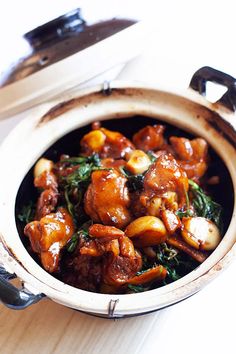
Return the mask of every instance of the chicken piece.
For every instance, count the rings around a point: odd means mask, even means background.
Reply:
[[[123,236],[118,239],[111,241],[114,242],[118,242],[120,252],[116,254],[113,252],[107,255],[105,255],[103,265],[103,283],[101,286],[102,292],[109,292],[115,293],[119,292],[122,285],[126,283],[131,276],[132,280],[134,275],[141,269],[142,265],[142,259],[140,254],[135,250],[132,241],[127,237]]]
[[[72,218],[65,208],[59,208],[57,212],[49,214],[40,219],[40,221],[34,221],[26,225],[24,231],[25,235],[28,236],[31,244],[32,250],[40,256],[43,267],[50,273],[54,272],[58,270],[60,254],[61,250],[74,233],[74,227]]]
[[[195,161],[197,160],[189,161],[182,161],[178,160],[178,162],[181,167],[186,173],[189,179],[193,179],[194,181],[198,182],[200,178],[204,175],[207,169],[207,163],[204,161]]]
[[[96,257],[103,255],[108,252],[111,252],[115,256],[121,255],[127,257],[133,257],[135,256],[135,252],[134,247],[132,242],[128,237],[124,236],[124,233],[120,230],[122,232],[122,236],[118,238],[109,238],[111,239],[100,237],[100,236],[96,239],[90,240],[83,245],[80,249],[80,253],[83,254],[90,255]],[[104,227],[108,227],[110,226],[106,226]]]
[[[113,253],[114,256],[118,256],[120,253],[120,248],[118,239],[112,239],[108,241],[107,241],[100,239],[98,240],[89,240],[84,246],[80,248],[80,254],[83,255],[88,255],[94,257],[99,257],[109,252]]]
[[[188,138],[178,137],[172,136],[170,139],[170,143],[176,154],[178,159],[187,161],[194,160],[198,161],[206,159],[207,155],[208,146],[206,141],[205,140],[201,138],[197,138],[192,140],[186,139]]]
[[[94,257],[98,257],[103,255],[105,251],[104,247],[100,247],[102,246],[94,240],[89,240],[82,248],[81,246],[80,253],[82,255],[86,255]]]
[[[117,228],[122,229],[131,221],[131,216],[128,208],[130,204],[130,199],[126,183],[127,179],[118,170],[112,169],[110,170],[98,170],[93,172],[91,178],[91,183],[86,192],[84,199],[84,208],[87,215],[95,222],[117,227]]]
[[[123,236],[119,238],[120,252],[121,255],[125,257],[127,257],[134,258],[136,255],[133,243],[130,239],[130,238],[126,236]]]
[[[107,242],[106,241],[105,248],[105,252],[107,252],[112,253],[115,257],[119,255],[120,253],[120,243],[118,239],[114,239],[112,240],[111,240]]]
[[[165,128],[164,126],[160,125],[156,125],[152,126],[148,125],[147,126],[137,132],[133,137],[133,142],[136,148],[145,151],[153,150],[157,150],[161,149],[164,144],[164,139],[163,135]]]
[[[205,160],[207,159],[208,148],[208,145],[206,141],[204,139],[200,138],[196,138],[192,140],[191,139],[191,144],[193,151],[193,160],[198,160],[196,161]]]
[[[98,153],[101,158],[109,158],[120,159],[124,158],[126,154],[130,152],[134,149],[134,145],[125,136],[118,132],[111,131],[104,128],[93,130],[87,134],[83,137],[80,143],[81,147],[83,153],[88,156],[94,153]]]
[[[89,233],[90,237],[95,238],[97,238],[107,240],[117,239],[123,236],[124,236],[124,232],[121,230],[117,228],[112,226],[108,226],[100,224],[94,224],[89,227]]]
[[[176,158],[180,159],[178,160],[183,160],[188,161],[193,159],[193,149],[190,140],[186,138],[173,136],[171,137],[170,138],[170,142],[173,149],[176,155]]]
[[[109,226],[97,225],[95,230],[91,229],[92,233],[97,235],[99,238],[91,240],[79,250],[82,255],[99,256],[104,255],[103,260],[103,280],[105,284],[119,286],[127,282],[128,279],[133,277],[141,268],[142,264],[142,259],[139,253],[135,251],[133,243],[128,237],[124,236],[122,231]],[[104,233],[104,228],[110,229],[111,239],[107,242],[108,238],[101,237]],[[114,239],[113,236],[118,236],[116,229],[123,234],[118,238]]]
[[[107,286],[111,286],[116,293],[123,284],[131,277],[132,277],[141,269],[142,263],[141,255],[134,249],[133,243],[122,231],[109,226],[100,225],[96,225],[94,231],[91,227],[93,238],[88,241],[82,240],[78,245],[75,251],[66,262],[66,273],[70,273],[70,275],[65,274],[66,279],[69,283],[82,289],[95,291],[102,287],[102,292],[106,291]],[[111,238],[103,237],[104,233],[104,228],[110,229]],[[98,279],[93,277],[94,269],[93,267],[99,271],[97,273]],[[117,238],[113,238],[115,231],[115,236],[118,236],[117,231],[120,231],[121,235]],[[90,278],[90,282],[86,281]]]
[[[39,176],[35,177],[34,182],[35,187],[42,189],[43,189],[38,199],[36,207],[36,212],[35,219],[38,220],[55,210],[58,200],[58,189],[57,179],[55,175],[52,171],[43,171]]]
[[[174,137],[174,136],[170,138],[170,142],[176,156],[178,162],[181,167],[187,174],[188,178],[198,180],[203,176],[207,169],[207,162],[206,164],[207,156],[208,146],[206,141],[202,138],[198,138],[191,140],[181,137]]]
[[[89,235],[92,239],[86,242],[80,249],[80,253],[84,255],[88,255],[96,257],[103,255],[107,252],[112,252],[115,256],[119,255],[120,251],[119,238],[124,237],[124,232],[112,226],[107,226],[100,224],[94,224],[89,227]]]
[[[151,166],[148,171],[145,175],[144,182],[144,189],[153,191],[155,195],[155,192],[161,196],[167,192],[171,191],[172,192],[176,192],[181,195],[185,195],[188,190],[188,179],[186,174],[179,166],[177,162],[171,154],[161,154],[157,159]]]
[[[103,279],[105,284],[112,285],[122,285],[128,282],[128,280],[134,277],[138,271],[140,271],[142,267],[142,258],[138,251],[135,252],[133,257],[128,257],[120,255],[115,257],[110,253],[104,260],[103,269]]]
[[[62,280],[66,283],[75,287],[85,290],[95,292],[100,292],[100,286],[102,279],[102,273],[103,269],[102,266],[101,257],[94,257],[87,255],[81,255],[78,248],[72,255],[67,255],[64,259],[64,268],[62,274]]]
[[[41,193],[38,199],[36,207],[36,212],[35,219],[38,220],[54,211],[58,201],[58,192],[53,190],[54,189],[47,189]]]
[[[157,159],[150,167],[146,174],[144,178],[144,191],[141,193],[140,200],[144,206],[145,202],[147,207],[149,202],[154,196],[164,198],[172,192],[176,193],[178,201],[181,205],[186,203],[186,194],[189,188],[187,175],[181,168],[177,162],[171,154],[167,154],[163,153]]]
[[[34,186],[38,188],[44,189],[44,190],[48,189],[52,189],[56,191],[58,187],[57,179],[55,175],[52,171],[43,171],[39,176],[35,177],[34,182]]]

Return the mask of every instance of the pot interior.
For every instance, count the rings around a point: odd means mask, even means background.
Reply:
[[[223,209],[223,233],[225,234],[229,225],[232,215],[234,203],[234,191],[231,178],[226,166],[222,160],[210,146],[209,151],[210,161],[208,170],[206,174],[206,178],[210,178],[212,176],[219,176],[219,184],[215,185],[209,186],[208,191],[215,201],[222,205]],[[182,136],[192,139],[194,136],[185,131],[163,121],[143,116],[135,116],[133,117],[118,119],[110,119],[102,122],[102,126],[111,130],[119,131],[129,138],[140,129],[147,125],[162,124],[166,126],[165,136],[167,139],[171,136]],[[37,192],[33,185],[33,166],[27,173],[20,186],[17,194],[15,208],[15,219],[18,232],[24,246],[37,263],[40,264],[38,256],[31,252],[29,242],[23,231],[24,225],[19,219],[18,216],[21,212],[24,205],[27,205],[31,201],[35,202],[37,198]],[[90,124],[72,131],[58,140],[48,149],[42,154],[42,156],[57,162],[61,154],[67,154],[71,156],[77,156],[79,153],[80,147],[79,143],[84,134],[88,133],[92,129]]]

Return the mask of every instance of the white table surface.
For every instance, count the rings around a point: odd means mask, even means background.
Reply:
[[[176,305],[155,313],[136,318],[114,321],[98,319],[76,313],[73,318],[73,325],[76,330],[70,332],[66,337],[58,334],[58,321],[51,320],[52,325],[51,336],[58,336],[58,345],[51,348],[46,346],[44,335],[37,322],[37,342],[31,342],[24,346],[21,341],[21,336],[17,336],[19,345],[11,346],[6,338],[12,339],[17,328],[13,329],[10,325],[0,323],[1,332],[0,337],[1,353],[87,353],[113,353],[117,354],[126,353],[194,354],[201,353],[223,353],[232,354],[236,352],[234,320],[236,316],[236,308],[235,304],[236,294],[235,280],[236,276],[236,264],[235,262],[212,283],[196,295]],[[218,68],[236,77],[235,19],[236,5],[233,1],[225,1],[165,1],[144,1],[145,6],[154,6],[156,13],[156,30],[148,40],[142,55],[127,65],[118,77],[125,79],[130,78],[154,83],[164,87],[187,88],[193,72],[201,66],[208,65]],[[0,122],[0,140],[2,140],[6,135],[24,115],[24,113],[15,117]],[[31,316],[34,310],[13,315],[10,310],[4,310],[5,315],[9,314],[9,320],[15,316],[18,320]],[[66,321],[68,312],[57,305],[51,305],[57,308],[61,321]],[[35,305],[39,310],[45,311],[45,303]],[[45,323],[50,315],[45,313]],[[40,325],[45,326],[41,319]]]

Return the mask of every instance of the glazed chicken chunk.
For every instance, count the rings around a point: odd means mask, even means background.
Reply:
[[[31,245],[33,251],[39,255],[42,263],[44,267],[47,271],[51,273],[57,271],[58,269],[60,254],[61,250],[74,233],[74,228],[73,221],[69,213],[64,208],[60,208],[56,213],[52,213],[45,216],[38,221],[34,221],[26,225],[24,231],[25,235],[29,237]]]
[[[91,155],[93,153],[97,153],[103,158],[116,158],[114,159],[124,158],[126,154],[130,152],[134,149],[134,145],[125,136],[118,132],[111,131],[107,129],[103,128],[99,128],[91,131],[82,138],[81,143],[82,152],[87,155]]]
[[[111,169],[107,170],[100,170],[92,172],[91,183],[88,188],[84,200],[84,206],[86,214],[95,222],[99,222],[108,225],[115,226],[121,229],[125,227],[131,220],[131,215],[129,210],[130,200],[128,189],[126,184],[127,180],[117,169]]]
[[[159,208],[163,208],[163,200],[170,209],[177,209],[179,205],[184,205],[186,202],[186,194],[189,188],[188,179],[185,171],[181,168],[177,162],[171,154],[162,153],[151,166],[145,175],[144,180],[144,189],[140,197],[140,201],[143,206],[147,207],[149,213],[153,215],[152,209]]]
[[[136,147],[136,148],[140,149],[144,151],[153,151],[161,149],[164,143],[164,138],[163,134],[165,129],[164,126],[160,125],[156,125],[152,126],[148,125],[136,133],[133,137],[133,142]]]
[[[198,138],[191,140],[182,137],[178,137],[172,136],[170,139],[171,146],[173,149],[177,160],[182,169],[185,171],[188,177],[197,181],[203,176],[207,169],[207,154],[208,148],[207,143],[203,138]]]
[[[36,209],[36,219],[39,220],[43,217],[55,210],[58,200],[58,185],[57,180],[55,174],[51,171],[43,171],[40,175],[35,177],[34,182],[35,187],[40,188],[42,191],[38,199]]]

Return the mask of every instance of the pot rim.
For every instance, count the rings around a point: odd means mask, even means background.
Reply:
[[[235,254],[234,240],[226,235],[233,233],[233,222],[235,218],[236,207],[234,202],[234,211],[231,222],[222,242],[206,261],[195,270],[179,280],[163,287],[139,294],[113,295],[97,294],[74,288],[59,281],[42,269],[29,255],[22,244],[18,235],[19,242],[15,245],[7,234],[9,225],[2,225],[2,241],[5,246],[0,248],[0,256],[4,264],[25,282],[25,287],[35,293],[42,292],[54,300],[68,306],[92,313],[107,314],[110,304],[119,298],[119,302],[115,302],[116,308],[113,312],[113,316],[122,316],[126,314],[134,314],[146,312],[166,306],[186,298],[196,292],[216,276],[222,268],[226,266]],[[231,114],[222,107],[218,107],[208,102],[201,96],[189,90],[184,93],[162,90],[152,85],[142,84],[126,81],[115,81],[110,84],[111,90],[118,90],[120,94],[112,99],[112,95],[101,95],[101,85],[80,91],[77,96],[81,111],[94,109],[98,103],[83,99],[94,94],[99,98],[100,111],[89,121],[95,121],[100,115],[106,118],[111,116],[111,104],[118,103],[120,99],[126,100],[129,107],[126,113],[118,114],[119,118],[123,116],[138,114],[150,116],[147,110],[135,110],[134,98],[138,101],[144,100],[145,108],[163,95],[182,101],[196,107],[203,113],[209,116],[213,112],[219,112],[227,120],[231,122]],[[12,146],[19,133],[22,133],[21,141],[23,142],[29,132],[34,131],[28,143],[22,151],[17,151],[17,158],[23,158],[30,143],[37,142],[40,134],[46,135],[43,140],[48,143],[33,151],[33,155],[27,162],[31,162],[57,140],[64,135],[79,126],[75,118],[75,113],[79,108],[74,108],[69,105],[69,114],[73,114],[73,122],[67,125],[71,127],[63,130],[57,127],[66,118],[67,112],[50,120],[47,114],[48,110],[55,113],[52,109],[56,104],[59,111],[64,105],[58,105],[61,100],[57,100],[43,105],[37,108],[38,112],[34,111],[19,124],[13,130],[2,144],[0,151],[0,161],[4,163],[6,154]],[[210,140],[211,144],[224,161],[233,178],[234,190],[236,189],[236,169],[231,161],[225,160],[222,154],[227,151],[236,157],[236,150],[224,138],[209,125],[208,129],[212,136]],[[14,217],[14,211],[13,202],[19,187],[20,178],[17,178],[18,184],[8,196],[12,203],[9,208],[9,203],[6,198],[1,201],[0,208],[1,213],[7,210],[10,217]],[[200,130],[189,123],[183,122],[181,126],[185,126],[185,130]],[[206,128],[206,121],[199,116],[198,123]],[[127,90],[133,90],[136,94],[127,97]],[[178,121],[172,117],[165,117],[173,124]],[[67,95],[66,101],[71,99],[74,103],[74,96]],[[0,192],[6,181],[3,175]],[[213,139],[217,138],[223,145],[219,146]],[[90,122],[85,118],[81,126],[88,124]],[[227,239],[231,239],[230,244],[226,246]],[[16,232],[16,227],[11,227],[11,231]],[[105,116],[103,110],[109,108]],[[141,306],[144,301],[146,302],[146,306]],[[149,99],[146,98],[145,94],[149,94]],[[117,118],[117,112],[115,109],[114,114]],[[57,134],[52,130],[57,128]],[[8,209],[5,208],[8,202]],[[141,91],[144,96],[140,95]],[[21,247],[20,251],[17,247]]]

